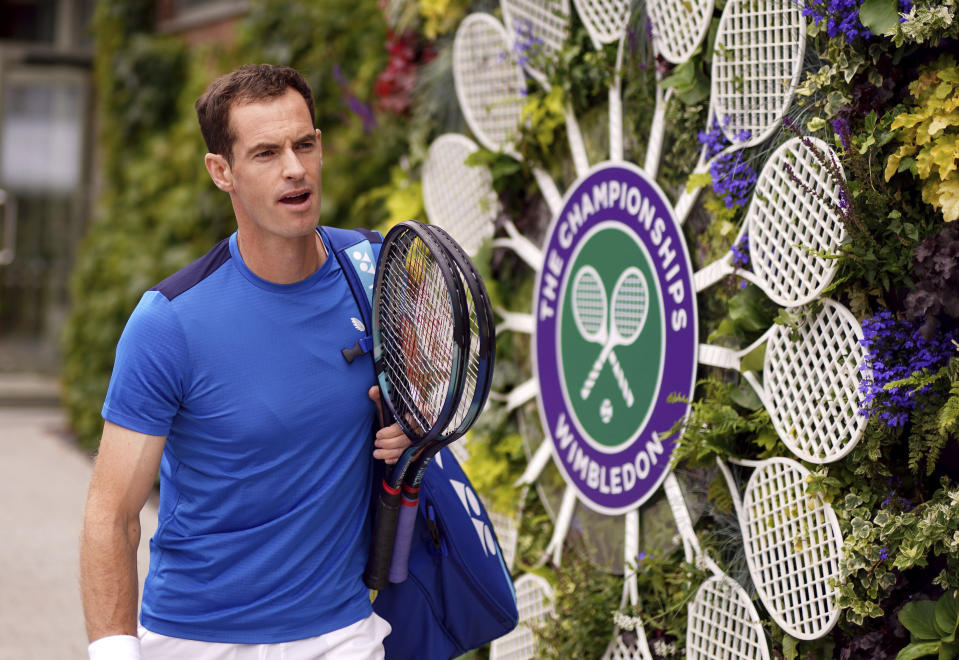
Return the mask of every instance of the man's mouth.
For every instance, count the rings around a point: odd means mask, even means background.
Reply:
[[[280,198],[279,202],[288,205],[299,205],[308,201],[311,195],[310,191],[294,191]]]

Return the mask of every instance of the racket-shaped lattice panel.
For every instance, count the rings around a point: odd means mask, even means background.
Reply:
[[[782,440],[797,457],[819,464],[835,461],[849,453],[860,439],[866,425],[866,418],[858,414],[863,398],[859,388],[864,374],[860,369],[864,361],[861,327],[853,315],[843,306],[829,299],[823,299],[821,312],[800,327],[798,340],[793,341],[785,327],[772,334],[766,349],[763,387],[767,401],[773,402],[770,413],[773,424]]]
[[[764,633],[756,610],[745,591],[741,586],[723,575],[713,575],[701,585],[689,606],[686,643],[688,660],[770,660]]]
[[[540,576],[532,574],[524,574],[514,582],[516,592],[519,623],[515,629],[506,635],[493,641],[490,647],[490,660],[528,660],[536,655],[536,640],[529,624],[539,624],[547,617],[553,615],[553,590],[549,583]]]
[[[801,5],[791,0],[731,0],[724,10],[719,25],[713,57],[711,85],[711,102],[715,110],[717,123],[731,142],[742,142],[742,132],[748,131],[753,142],[760,141],[775,131],[790,102],[800,76],[805,48],[805,20],[801,14]]]
[[[524,53],[528,71],[536,78],[543,79],[544,75],[541,64],[551,60],[563,47],[569,36],[571,11],[568,0],[502,0],[501,5],[505,27],[509,36],[509,42],[514,45],[515,49]]]
[[[842,171],[831,149],[823,141],[813,138],[792,138],[779,147],[765,164],[747,213],[750,257],[753,270],[766,285],[765,289],[772,300],[784,307],[803,305],[818,297],[833,279],[838,261],[822,255],[835,254],[845,237],[844,226],[839,217],[840,184],[822,162],[832,162],[836,176]]]
[[[492,151],[510,146],[516,138],[525,99],[526,82],[522,70],[513,58],[506,33],[500,23],[489,14],[473,13],[464,19],[456,33],[453,50],[454,82],[459,103],[470,128],[481,143]]]
[[[599,44],[608,44],[619,40],[624,32],[626,23],[629,17],[630,0],[574,0],[574,4],[583,22],[594,41]]]
[[[474,256],[483,242],[494,235],[494,221],[500,210],[499,199],[492,187],[492,177],[488,169],[482,166],[469,166],[465,161],[470,154],[478,150],[478,146],[466,137],[458,134],[445,134],[436,139],[430,146],[422,177],[424,204],[430,221],[446,230],[463,248],[470,256]]]
[[[639,639],[636,632],[629,630],[624,631],[620,630],[607,648],[601,660],[649,660],[649,656],[644,652],[639,643]]]
[[[819,496],[811,497],[806,494],[808,471],[795,461],[783,458],[764,460],[750,477],[743,495],[741,524],[747,561],[754,583],[763,603],[777,624],[791,636],[808,641],[823,636],[835,625],[840,613],[836,603],[837,589],[833,583],[839,579],[839,562],[842,555],[842,536],[835,513]]]
[[[698,0],[649,0],[646,5],[652,24],[653,39],[656,49],[665,59],[674,64],[682,64],[690,57],[701,42],[710,24],[715,2]]]

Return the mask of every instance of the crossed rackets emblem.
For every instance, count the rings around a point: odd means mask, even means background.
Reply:
[[[628,407],[632,407],[634,399],[627,377],[614,351],[615,347],[631,345],[637,340],[645,325],[649,303],[648,286],[643,273],[635,266],[628,267],[619,276],[613,288],[611,303],[608,302],[606,290],[595,268],[590,265],[583,265],[574,276],[572,292],[572,307],[575,323],[582,337],[588,342],[601,345],[602,349],[584,382],[580,392],[583,401],[588,398],[605,364],[609,362],[624,400]]]

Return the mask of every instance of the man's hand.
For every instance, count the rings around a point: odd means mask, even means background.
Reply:
[[[411,445],[411,441],[404,433],[397,423],[379,429],[376,433],[374,442],[375,448],[373,454],[374,458],[383,459],[389,465],[395,464],[405,449]],[[380,412],[381,423],[385,416],[385,406],[381,399],[381,394],[378,386],[373,386],[368,393],[370,398],[377,406]]]

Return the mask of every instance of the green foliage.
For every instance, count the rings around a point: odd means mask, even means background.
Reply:
[[[919,77],[908,86],[915,103],[909,106],[892,121],[891,129],[897,131],[895,139],[903,145],[888,159],[884,176],[888,181],[895,173],[906,171],[922,180],[922,199],[942,213],[946,221],[959,220],[959,68],[953,56],[942,56],[933,66],[919,70]]]
[[[897,496],[880,501],[882,494],[863,486],[856,492],[850,492],[833,504],[844,531],[845,543],[839,585],[840,590],[839,605],[846,609],[846,619],[859,625],[867,618],[883,616],[882,602],[891,592],[901,572],[927,566],[934,556],[944,564],[934,579],[932,583],[946,589],[959,589],[959,487],[943,477],[940,489],[927,501],[913,507],[909,501]]]
[[[899,621],[910,631],[911,643],[900,651],[895,660],[909,660],[936,654],[940,660],[949,660],[959,655],[959,640],[956,635],[959,628],[959,600],[954,591],[946,593],[936,601],[922,600],[906,604],[899,614]]]

